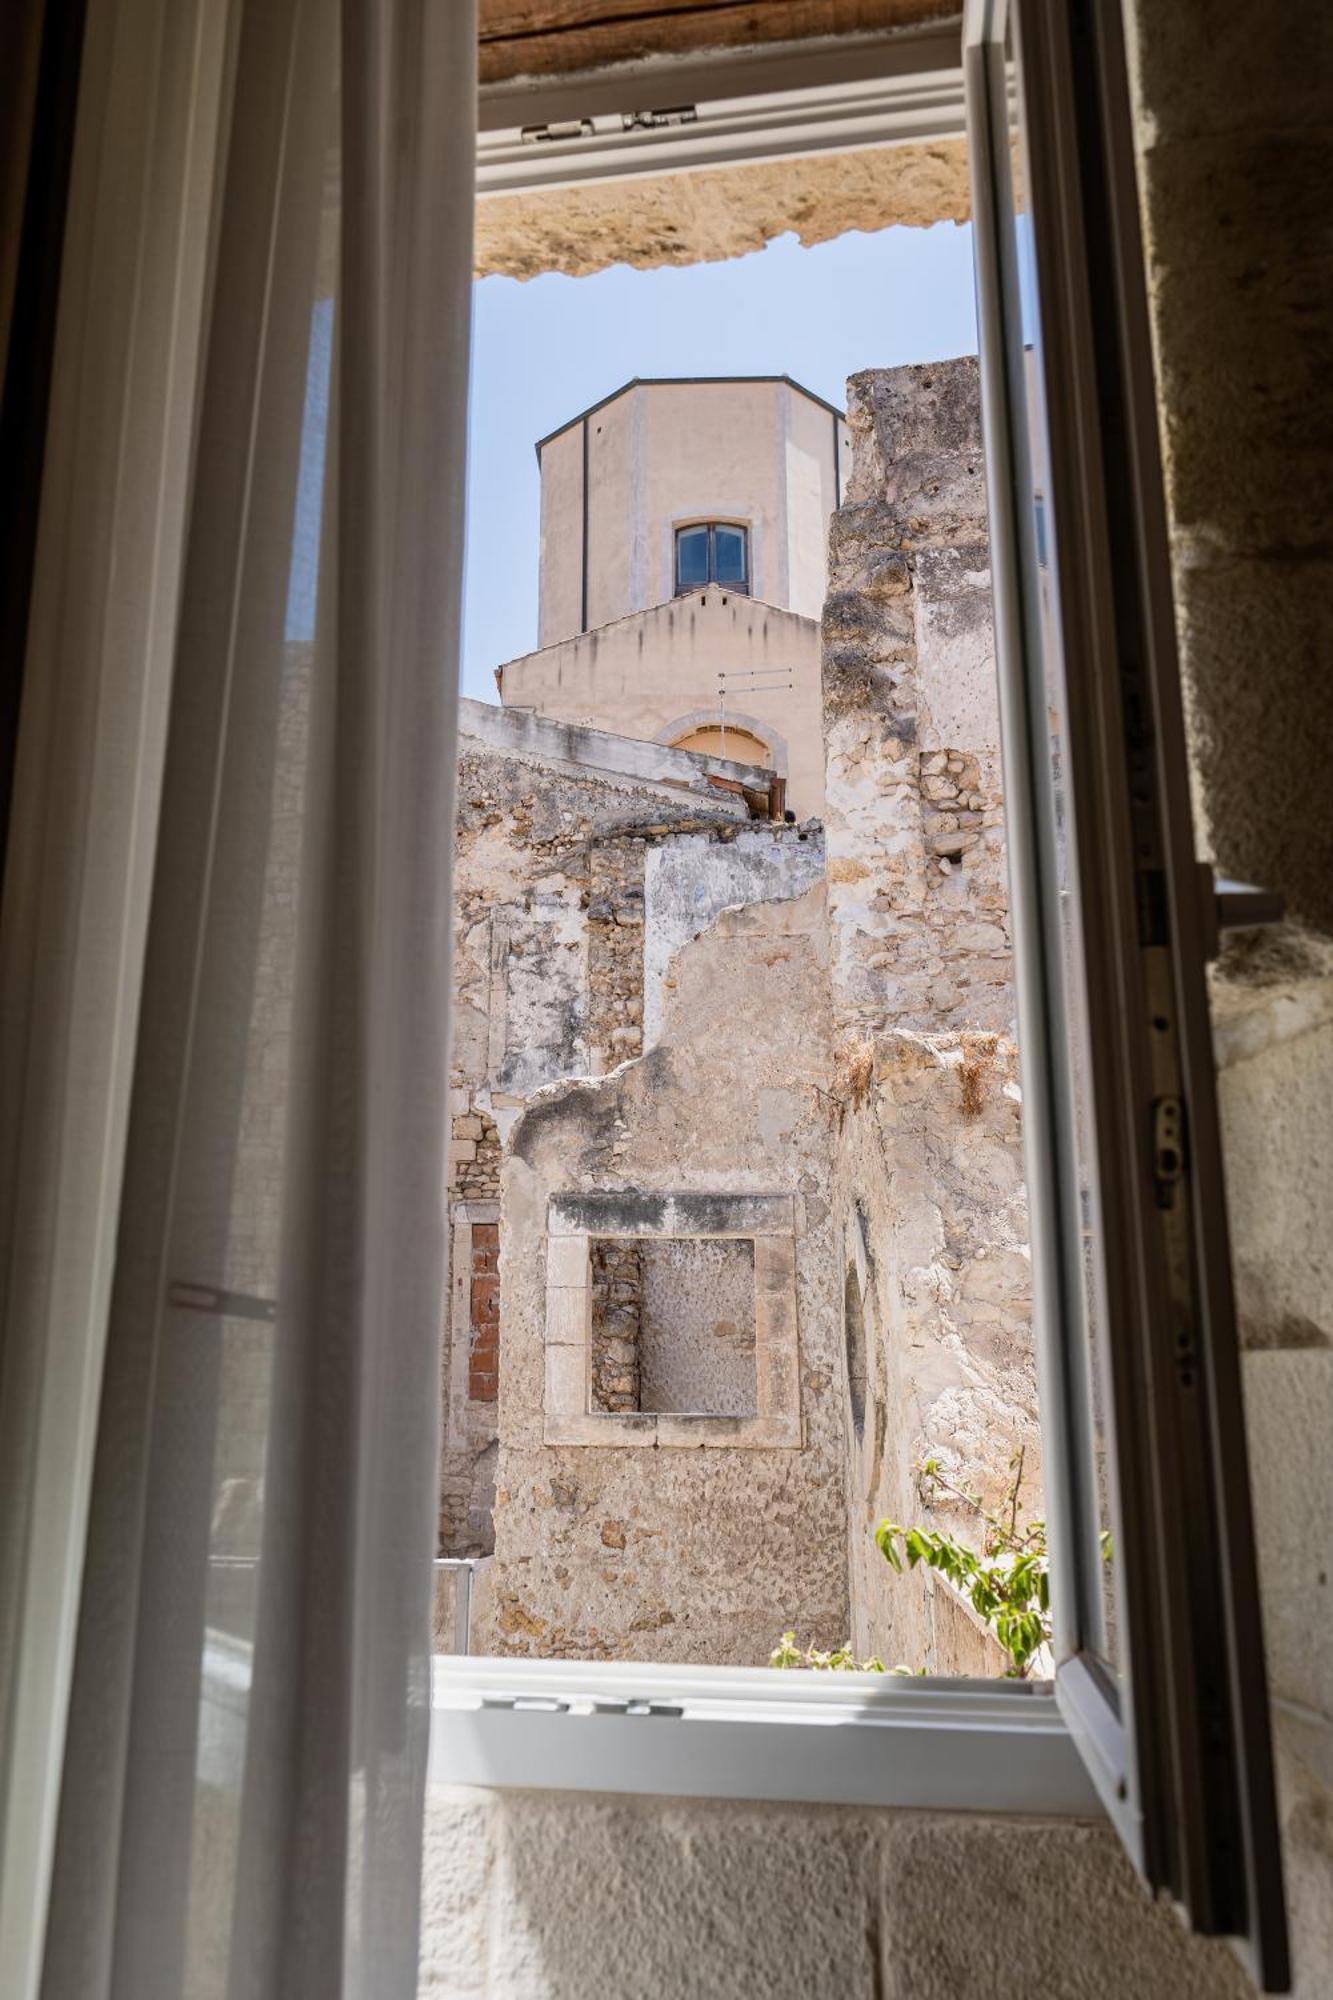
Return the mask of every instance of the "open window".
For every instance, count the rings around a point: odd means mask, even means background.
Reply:
[[[1194,858],[1120,10],[973,0],[965,30],[983,389],[1036,1295],[1053,1565],[1055,1693],[1108,1811],[1145,1879],[1183,1905],[1196,1929],[1244,1938],[1259,1983],[1283,1991],[1288,1967],[1212,1051],[1203,980],[1213,883]]]
[[[1194,1927],[1246,1940],[1261,1981],[1284,1986],[1287,1961],[1203,964],[1217,914],[1194,859],[1165,558],[1154,406],[1116,9],[974,0],[959,68],[957,38],[860,36],[833,46],[674,66],[663,102],[660,73],[633,70],[483,97],[480,184],[513,189],[953,134],[971,141],[997,654],[1048,1512],[1053,1547],[1054,1690],[1035,1681],[781,1674],[600,1656],[436,1660],[432,1758],[457,1783],[1110,1816],[1145,1879],[1180,1902]],[[614,825],[590,826],[571,809],[536,837],[577,849],[586,877],[570,891],[548,859],[508,932],[487,885],[460,951],[470,1033],[505,1090],[494,1123],[457,1106],[452,1127],[455,1396],[448,1442],[469,1458],[471,1485],[459,1479],[453,1564],[464,1628],[495,1487],[496,1414],[520,1375],[526,1448],[582,1452],[610,1441],[620,1463],[606,1472],[605,1505],[587,1507],[549,1465],[506,1496],[557,1533],[596,1538],[598,1581],[610,1593],[672,1518],[637,1505],[646,1465],[725,1488],[728,1448],[782,1459],[773,1487],[791,1484],[818,1396],[846,1404],[864,1490],[884,1457],[885,1382],[874,1279],[883,1255],[883,1214],[841,1235],[817,1183],[774,1190],[772,1157],[791,1130],[798,1054],[770,1045],[756,1086],[729,1116],[754,1118],[745,1192],[708,1184],[719,1126],[673,1096],[672,1062],[653,1043],[671,1006],[696,1005],[696,1047],[726,1062],[737,1008],[709,1012],[707,982],[683,994],[679,962],[707,931],[709,950],[734,953],[746,1009],[788,1023],[794,1048],[819,1012],[804,981],[820,950],[811,930],[823,886],[815,831],[783,822],[779,788],[722,742],[689,753],[641,735],[633,773],[616,770]],[[184,622],[197,714],[175,692],[187,755],[171,764],[175,823],[197,824],[207,861],[169,852],[153,904],[165,944],[156,978],[191,1023],[202,992],[210,1031],[150,1051],[171,1072],[173,1138],[154,1152],[143,1243],[124,1275],[123,1323],[157,1337],[169,1307],[167,1367],[134,1375],[136,1430],[161,1461],[143,1513],[193,1538],[158,1572],[172,1587],[134,1594],[121,1682],[147,1738],[161,1713],[225,1721],[202,1745],[238,1766],[234,1739],[248,1727],[252,1649],[231,1609],[233,1644],[165,1653],[156,1636],[177,1615],[206,1630],[204,1571],[189,1567],[211,1537],[229,1544],[211,1565],[227,1606],[251,1587],[253,1522],[206,1513],[217,1425],[200,1392],[200,1322],[244,1322],[221,1385],[245,1414],[264,1396],[254,1351],[272,1348],[300,1429],[307,1398],[357,1378],[327,1331],[350,1326],[361,1272],[321,1274],[319,1338],[292,1352],[259,1274],[243,1291],[183,1282],[215,1218],[229,1225],[232,1128],[248,1089],[267,1091],[271,1066],[258,1058],[240,1073],[254,1021],[245,952],[259,961],[261,887],[272,874],[289,922],[285,849],[264,847],[280,695],[302,752],[304,683],[291,649],[275,675],[214,613],[233,594],[250,621],[280,630],[282,568],[254,556],[270,510],[286,535],[294,510],[309,301],[284,300],[270,341],[257,307],[245,343],[206,339],[202,268],[194,274],[196,345],[218,377],[199,431],[184,408],[174,420],[173,485],[147,467],[170,515],[188,518],[187,473],[235,531],[192,561]],[[930,847],[928,920],[980,876],[999,807],[987,774],[955,733],[900,760]],[[43,1432],[42,1476],[59,1501],[34,1586],[61,1588],[57,1658],[69,1664],[94,1433],[97,1316],[81,1306],[61,1321],[79,1331],[90,1389],[63,1435]],[[273,95],[264,141],[319,193],[325,134],[301,87],[308,23],[276,70],[252,8],[244,73],[293,79]],[[651,564],[669,589],[717,581],[745,598],[751,552],[745,530],[720,521],[666,523]],[[190,1855],[152,1786],[188,1794],[192,1760],[165,1738],[162,1771],[135,1768],[137,1806],[153,1841],[134,1857],[143,1907],[173,1901],[158,1863]],[[429,923],[385,895],[361,931],[331,929],[354,1001],[369,961],[413,969]],[[394,888],[445,894],[448,826],[384,812],[366,790],[367,840],[392,820],[411,868],[384,872]],[[429,1259],[436,1241],[438,1184],[401,1175],[424,1220],[414,1239],[410,1210],[381,1203],[378,1263]],[[60,1677],[24,1632],[24,1709],[33,1758],[62,1742]],[[984,1036],[944,1078],[968,1120],[1017,1095]],[[347,656],[406,663],[411,688],[439,685],[433,632],[398,647],[369,624]],[[530,1092],[539,1105],[518,1164],[523,1240],[506,1247],[500,1157]],[[239,440],[281,446],[287,480],[252,511],[250,479],[225,479]],[[219,292],[270,234],[230,187]],[[627,1200],[627,1109],[648,1107],[655,1201]],[[282,1567],[261,1580],[270,1607],[289,1577],[319,1571],[277,1506],[269,1506]],[[517,705],[477,722],[516,764],[546,719]],[[106,1553],[140,1536],[107,1515],[90,1575],[118,1604],[132,1595]],[[271,230],[275,266],[299,244],[315,263],[306,205],[284,204]],[[812,1291],[837,1336],[819,1381],[800,1344]],[[849,1115],[871,1077],[856,1053],[829,1079],[829,1117]],[[581,756],[589,770],[605,755],[594,726],[560,725],[562,782]],[[166,658],[121,707],[158,721],[172,693]],[[87,1615],[87,1674],[99,1702],[80,1705],[85,1730],[101,1727],[102,1627]],[[542,1064],[580,1035],[577,1086],[558,1101]],[[101,1239],[95,1252],[106,1290],[118,1194],[92,1201]],[[586,652],[587,511],[569,644]],[[424,121],[471,178],[466,121]],[[345,1402],[349,1432],[380,1447],[374,1396]],[[342,1505],[301,1521],[340,1591],[343,1551],[314,1535]],[[129,880],[149,908],[150,828],[136,834]],[[348,1691],[321,1657],[317,1689],[340,1728]],[[837,411],[819,415],[835,493],[843,461]],[[480,782],[459,788],[486,837],[498,811]],[[30,1793],[55,1827],[58,1757]],[[648,814],[624,825],[629,776],[654,792]],[[907,563],[880,566],[886,630]],[[369,1584],[387,1513],[356,1541]],[[763,1555],[741,1526],[733,1535],[734,1577]],[[646,908],[665,911],[663,953],[640,943]],[[217,1127],[186,1117],[196,1072]],[[460,487],[461,423],[438,459]],[[766,691],[759,672],[721,689],[751,702]],[[250,707],[229,738],[232,671]],[[519,804],[530,821],[550,802],[524,779]],[[766,896],[784,842],[790,894]],[[80,714],[106,713],[105,686],[90,681]],[[506,1343],[517,1310],[534,1337],[515,1354]],[[135,167],[137,181],[175,188],[181,174]],[[270,1740],[257,1730],[250,1774],[262,1779]],[[268,1119],[246,1126],[264,1172]],[[310,1124],[306,1155],[324,1160],[326,1127]],[[422,1020],[441,1028],[448,1002],[432,992]],[[336,1643],[363,1618],[349,1591]],[[340,590],[348,620],[376,591]],[[423,1109],[404,1056],[402,1106]],[[343,1460],[321,1449],[340,1504]],[[274,1646],[283,1674],[310,1648]],[[372,404],[380,377],[344,377]],[[968,1154],[988,1142],[984,1121],[968,1125]],[[296,106],[300,145],[286,146],[287,104]],[[756,575],[770,545],[753,515]],[[397,1727],[399,1686],[377,1706]],[[29,1792],[10,1783],[10,1824]],[[304,1719],[312,1739],[325,1723],[317,1707]]]
[[[1070,13],[976,0],[964,37],[1003,759],[1055,1623],[1055,1705],[1079,1768],[1031,1758],[1026,1805],[1091,1783],[1147,1882],[1177,1899],[1197,1929],[1246,1939],[1260,1980],[1279,1991],[1286,1979],[1282,1904],[1204,977],[1213,888],[1193,860],[1123,56],[1114,9]],[[842,74],[792,76],[771,55],[690,73],[694,116],[669,128],[589,116],[528,156],[506,141],[498,98],[483,110],[482,185],[544,185],[838,145],[853,101],[863,136],[961,128],[956,77],[923,38],[912,84],[910,44],[861,45]],[[601,1714],[622,1695],[682,1723],[661,1760],[644,1743],[640,1781],[673,1790],[751,1789],[758,1796],[850,1797],[828,1758],[822,1783],[768,1758],[706,1669],[591,1668],[554,1674],[535,1662],[453,1663],[445,1689],[452,1774],[497,1783],[514,1754],[499,1713],[551,1697],[552,1713],[521,1719],[554,1783],[606,1784],[607,1766],[575,1755],[570,1718]],[[939,1682],[843,1695],[845,1721],[868,1734],[854,1796],[906,1800],[903,1733],[889,1756],[878,1728],[923,1729],[949,1804],[965,1800],[952,1788],[949,1721],[968,1714],[976,1687]],[[956,886],[993,805],[979,769],[951,744],[921,763],[939,881]],[[566,1364],[556,1426],[649,1425],[636,1378],[600,1391],[590,1302],[578,1308],[578,1357]],[[675,590],[749,583],[745,534],[718,522],[692,522],[675,530]],[[987,1773],[970,1803],[1013,1797],[991,1781],[1050,1711],[1027,1687],[998,1685],[973,1720],[987,1740]],[[856,1435],[864,1438],[869,1397],[864,1271],[847,1267],[841,1289],[842,1377]],[[773,1722],[833,1693],[765,1690],[743,1673],[744,1714]],[[552,120],[579,101],[595,114],[611,85],[595,77],[530,93]],[[626,1293],[643,1279],[633,1254],[617,1250]],[[727,1776],[713,1763],[725,1714]]]

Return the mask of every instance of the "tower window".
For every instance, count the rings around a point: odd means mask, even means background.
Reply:
[[[678,529],[676,533],[676,595],[714,583],[744,594],[749,594],[748,533],[744,527],[720,523],[701,523]]]

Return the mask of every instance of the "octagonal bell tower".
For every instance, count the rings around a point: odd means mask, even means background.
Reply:
[[[551,646],[713,583],[810,619],[820,618],[825,593],[827,523],[840,501],[851,448],[843,413],[787,377],[634,380],[541,440],[540,646]]]

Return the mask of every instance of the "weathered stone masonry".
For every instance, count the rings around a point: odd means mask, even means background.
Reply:
[[[598,1239],[591,1244],[592,1325],[591,1330],[591,1407],[609,1413],[638,1411],[641,1401],[640,1337],[642,1313],[642,1274],[640,1245],[632,1240]]]
[[[449,1175],[452,1269],[450,1326],[446,1329],[440,1543],[443,1554],[486,1555],[491,1549],[504,1354],[501,1330],[505,1259],[492,1249],[501,1240],[500,1165],[503,1139],[533,1093],[563,1076],[601,1074],[640,1052],[643,1042],[645,858],[658,847],[705,848],[748,825],[748,808],[739,792],[715,788],[710,770],[734,785],[749,769],[542,721],[532,716],[465,702],[459,773],[455,894],[455,998]]]
[[[901,1580],[881,1561],[872,1539],[877,1519],[929,1520],[974,1540],[980,1526],[966,1506],[924,1489],[919,1470],[927,1456],[992,1503],[1005,1491],[1015,1453],[1024,1451],[1024,1506],[1040,1512],[1040,1472],[1000,769],[976,363],[966,360],[855,376],[848,388],[854,463],[845,506],[833,517],[824,660],[831,963],[840,1114],[835,1195],[843,1279],[864,1330],[864,1418],[858,1426],[845,1344],[849,1571],[856,1647],[938,1672],[997,1672],[1004,1661],[956,1597],[922,1571]]]
[[[936,1515],[964,1535],[978,1530],[967,1510],[919,1490],[926,1455],[994,1502],[1022,1450],[1029,1510],[1041,1493],[976,368],[963,362],[854,378],[848,415],[856,453],[845,504],[833,520],[824,643],[826,825],[756,824],[735,794],[709,794],[692,759],[687,799],[607,765],[653,749],[490,710],[476,722],[505,741],[466,744],[460,784],[454,1258],[471,1275],[498,1222],[500,1345],[456,1285],[442,1537],[447,1547],[495,1553],[474,1642],[482,1651],[761,1663],[782,1628],[942,1672],[994,1672],[1004,1661],[957,1599],[923,1575],[898,1579],[874,1549],[875,1521]]]

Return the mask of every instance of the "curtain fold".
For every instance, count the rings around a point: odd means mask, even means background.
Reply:
[[[439,1341],[444,1311],[450,893],[475,140],[474,0],[236,0],[232,103],[123,1202],[43,1987],[44,2000],[403,1996],[415,1991],[420,1829],[428,1734],[431,1566],[436,1534]]]

